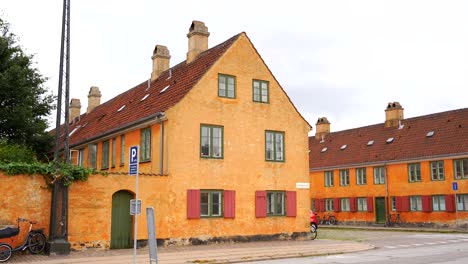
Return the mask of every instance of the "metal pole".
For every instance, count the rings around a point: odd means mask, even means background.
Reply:
[[[134,217],[134,264],[136,264],[137,248],[137,238],[138,226],[138,222],[137,220],[138,214],[135,214]],[[137,169],[136,179],[135,198],[136,202],[135,206],[136,212],[138,209],[138,201],[139,183],[139,170]],[[137,166],[139,166],[138,164]]]

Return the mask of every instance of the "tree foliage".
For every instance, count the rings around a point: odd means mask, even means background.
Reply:
[[[0,142],[21,145],[29,147],[40,157],[52,149],[53,139],[46,131],[47,125],[47,117],[55,107],[54,103],[55,98],[52,94],[48,94],[46,89],[43,84],[46,80],[34,66],[31,55],[26,55],[17,43],[16,36],[9,31],[9,24],[5,22],[0,17]]]

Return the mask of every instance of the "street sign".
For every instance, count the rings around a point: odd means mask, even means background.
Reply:
[[[137,199],[131,199],[130,202],[130,215],[141,215],[141,201],[140,199],[136,200]]]
[[[138,173],[138,146],[132,146],[130,148],[129,172],[130,175],[137,175]]]
[[[452,182],[452,187],[453,191],[457,191],[458,189],[458,182]]]

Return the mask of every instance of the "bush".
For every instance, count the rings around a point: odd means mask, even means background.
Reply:
[[[0,143],[0,162],[3,163],[20,162],[31,163],[36,162],[36,157],[34,151],[27,147],[19,145],[13,144]]]

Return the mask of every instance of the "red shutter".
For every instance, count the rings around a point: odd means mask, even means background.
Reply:
[[[340,198],[334,198],[334,210],[335,212],[339,212],[341,211],[341,207]]]
[[[255,202],[256,216],[257,218],[261,218],[266,217],[267,213],[267,210],[266,205],[267,207],[266,200],[266,191],[256,191],[255,196]]]
[[[235,191],[231,190],[224,190],[224,218],[235,218]]]
[[[325,199],[317,199],[318,207],[317,207],[318,212],[324,212],[325,210]]]
[[[421,197],[422,203],[422,211],[425,212],[431,212],[432,210],[432,199],[430,195],[426,195]]]
[[[187,218],[190,219],[199,219],[200,217],[200,191],[198,190],[187,190]]]
[[[294,191],[286,191],[286,216],[291,217],[296,217],[296,192]]]
[[[410,210],[410,201],[409,196],[402,196],[401,199],[401,212],[409,212]]]
[[[367,211],[369,212],[373,212],[374,210],[374,201],[373,197],[367,197]]]
[[[356,206],[357,201],[356,197],[351,197],[350,200],[350,211],[352,212],[356,212],[357,210],[357,204]]]
[[[455,195],[451,194],[447,194],[449,195],[445,195],[445,199],[446,209],[447,212],[455,212],[456,205],[455,200]]]
[[[398,212],[402,212],[402,200],[400,196],[396,196],[398,197],[395,197],[395,203],[396,211]]]

